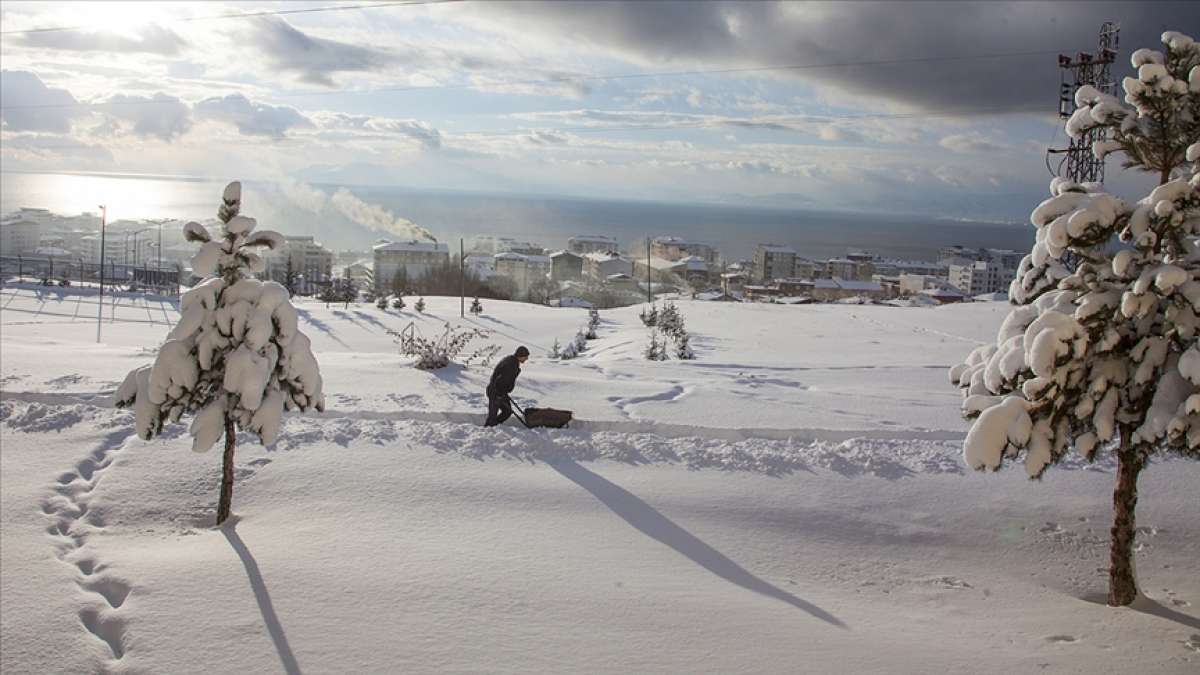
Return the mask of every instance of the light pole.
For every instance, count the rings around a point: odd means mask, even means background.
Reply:
[[[101,219],[101,232],[99,262],[99,294],[97,328],[97,344],[101,339],[102,312],[103,304],[104,272],[106,233],[106,205],[99,205],[102,214]]]
[[[154,229],[153,227],[147,227],[133,232],[133,245],[134,265],[136,266],[138,263],[138,257],[137,241],[138,235],[149,230]]]

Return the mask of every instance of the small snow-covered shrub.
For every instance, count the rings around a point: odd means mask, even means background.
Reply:
[[[554,341],[550,354],[550,359],[560,359],[562,355],[560,344],[557,338]]]
[[[597,332],[600,322],[599,311],[593,308],[589,310],[589,320],[585,337],[590,341],[598,338]]]
[[[389,304],[388,295],[381,295],[376,299],[375,303],[378,309],[387,310]]]
[[[695,355],[690,345],[690,341],[689,336],[685,330],[675,336],[674,353],[675,358],[682,360],[691,360],[695,359]]]
[[[577,333],[574,339],[574,344],[577,353],[582,353],[588,350],[586,332],[584,329],[580,329]]]
[[[652,304],[649,309],[643,308],[642,312],[638,315],[645,326],[650,327],[657,326],[659,315],[656,305]]]
[[[471,305],[469,310],[471,314],[477,315],[481,315],[483,311],[483,307],[478,297],[474,297]]]
[[[396,310],[403,310],[406,306],[403,297],[398,294],[392,302],[392,308]]]
[[[266,265],[256,248],[279,249],[284,243],[283,236],[271,231],[255,231],[255,219],[240,215],[241,185],[237,181],[226,186],[218,215],[222,223],[221,238],[213,240],[203,226],[191,221],[183,228],[186,240],[202,244],[191,260],[194,272],[204,280],[181,296],[179,320],[160,349],[153,364],[132,370],[115,393],[115,405],[134,408],[136,433],[146,441],[160,433],[166,422],[177,422],[185,415],[194,415],[190,428],[194,451],[205,452],[224,435],[225,449],[217,519],[219,525],[230,515],[236,428],[255,434],[265,446],[275,442],[286,410],[324,409],[323,382],[308,338],[298,330],[298,316],[286,288],[276,282],[255,280],[249,273],[262,271]]]
[[[650,336],[650,341],[644,352],[644,356],[647,360],[654,361],[663,361],[669,358],[667,346],[665,341],[659,341],[659,334],[657,330],[652,330]]]
[[[423,313],[426,307],[426,304],[423,297],[420,297],[414,306],[414,309],[419,313]]]
[[[441,369],[455,362],[466,367],[478,360],[485,368],[490,361],[500,350],[500,345],[486,344],[462,356],[473,341],[490,337],[489,332],[476,328],[457,328],[446,322],[444,332],[438,338],[428,339],[421,335],[415,323],[411,323],[400,332],[389,331],[399,345],[402,355],[417,357],[413,367],[424,370]]]

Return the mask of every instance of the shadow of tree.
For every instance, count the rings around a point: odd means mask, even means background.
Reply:
[[[313,317],[309,311],[297,308],[297,313],[305,322],[311,325],[320,332],[324,333],[341,345],[349,350],[349,345],[339,338],[333,331],[328,324]]]
[[[573,461],[566,460],[548,463],[557,472],[586,490],[616,514],[640,532],[666,545],[722,579],[746,589],[782,601],[832,625],[845,629],[846,625],[834,615],[759,578],[679,526],[633,494]]]
[[[256,560],[236,531],[236,523],[232,523],[222,528],[222,532],[238,555],[245,569],[257,603],[284,670],[289,675],[299,675],[301,671],[288,642],[282,626],[275,611],[267,588]]]

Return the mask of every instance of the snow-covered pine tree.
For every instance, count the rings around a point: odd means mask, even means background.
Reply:
[[[348,305],[352,302],[358,303],[358,291],[357,284],[351,279],[345,279],[341,284],[340,294],[342,302],[344,303],[344,309],[348,309]]]
[[[574,339],[574,345],[577,353],[582,353],[587,351],[587,341],[585,329],[580,329],[577,333]]]
[[[599,311],[593,308],[589,310],[589,319],[585,338],[589,340],[597,339],[598,337],[597,331],[600,323]]]
[[[650,341],[644,352],[644,356],[647,360],[656,361],[660,361],[667,360],[668,356],[667,346],[665,341],[659,341],[659,335],[657,330],[652,330],[650,336]]]
[[[375,303],[378,308],[386,311],[388,307],[389,303],[388,295],[384,294],[385,295],[381,295],[377,298]]]
[[[690,345],[690,338],[686,330],[681,330],[675,337],[674,354],[677,359],[684,360],[692,360],[696,358],[693,350]]]
[[[1162,35],[1166,53],[1141,48],[1131,56],[1138,75],[1124,79],[1125,104],[1086,85],[1076,92],[1077,111],[1065,125],[1073,138],[1098,125],[1110,128],[1112,140],[1095,143],[1095,155],[1123,152],[1126,166],[1153,173],[1159,183],[1147,197],[1132,205],[1101,191],[1100,185],[1052,180],[1051,197],[1034,210],[1030,219],[1037,228],[1036,242],[1009,291],[1015,306],[1001,327],[996,343],[976,349],[950,376],[965,390],[964,415],[976,418],[964,444],[965,461],[974,469],[996,469],[1023,454],[1027,474],[1035,479],[1072,449],[1091,461],[1100,451],[1114,452],[1118,464],[1110,554],[1109,605],[1129,605],[1138,595],[1132,556],[1138,476],[1153,455],[1170,451],[1200,460],[1200,242],[1200,47],[1188,36],[1170,31]],[[1061,263],[1068,252],[1079,262],[1073,273]],[[1108,244],[1115,234],[1125,244],[1114,252]]]
[[[395,299],[392,302],[392,308],[399,311],[405,309],[406,305],[401,295],[396,295]]]
[[[549,355],[551,359],[560,359],[562,355],[560,344],[556,337],[553,344]]]
[[[317,296],[318,300],[325,303],[327,309],[331,303],[336,303],[342,301],[342,294],[336,283],[330,282],[323,285]]]
[[[420,297],[414,306],[414,309],[419,313],[423,313],[425,309],[426,305],[423,297]]]
[[[657,327],[667,336],[673,337],[680,330],[681,324],[681,317],[675,304],[671,301],[664,302],[664,307],[658,315],[657,320]]]
[[[192,259],[193,271],[205,279],[181,296],[180,318],[152,364],[131,371],[115,394],[116,406],[134,408],[137,435],[146,441],[160,433],[165,422],[178,422],[184,414],[195,414],[190,429],[194,451],[205,452],[224,434],[225,446],[217,519],[218,526],[230,516],[236,428],[256,434],[265,446],[277,440],[284,410],[324,409],[322,378],[308,338],[298,330],[298,315],[284,286],[272,281],[264,282],[249,276],[249,272],[261,272],[265,261],[253,249],[263,247],[274,250],[285,244],[282,236],[272,231],[253,232],[256,220],[240,215],[241,184],[233,181],[225,189],[218,216],[223,224],[220,240],[213,240],[201,225],[190,221],[184,228],[185,239],[203,244]]]
[[[476,297],[474,297],[469,311],[475,315],[481,315],[483,311],[483,307],[477,295]]]
[[[639,316],[645,326],[650,327],[656,326],[658,321],[658,311],[656,305],[652,304],[649,309],[643,308],[643,309]]]
[[[576,343],[572,341],[562,348],[560,358],[563,360],[570,360],[576,358],[578,355],[578,351],[576,347]]]

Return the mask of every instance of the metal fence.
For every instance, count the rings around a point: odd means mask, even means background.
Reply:
[[[56,285],[83,284],[99,285],[101,278],[100,263],[88,262],[76,257],[32,256],[0,256],[0,279],[28,278]],[[158,293],[164,295],[178,295],[183,270],[179,265],[159,267],[146,264],[140,265],[121,264],[110,261],[104,263],[103,280],[105,288],[130,291],[142,291]]]

